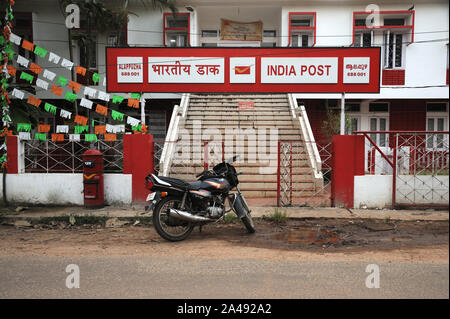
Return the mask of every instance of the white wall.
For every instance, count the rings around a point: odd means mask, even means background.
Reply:
[[[6,174],[6,195],[9,202],[33,205],[39,204],[62,205],[83,205],[83,179],[82,174],[59,174],[30,173],[26,174]],[[105,203],[111,205],[129,205],[132,201],[132,177],[128,174],[104,174],[104,187]],[[3,186],[0,182],[0,196],[3,196]]]
[[[397,177],[396,194],[396,204],[403,204],[407,205],[416,204],[448,204],[449,200],[449,176],[421,176],[401,175]],[[354,208],[360,208],[364,206],[368,208],[383,208],[392,206],[392,175],[367,175],[363,176],[354,176]]]
[[[363,176],[354,176],[354,208],[360,208],[367,205],[367,208],[381,208],[388,207],[392,206],[392,175],[367,175]]]

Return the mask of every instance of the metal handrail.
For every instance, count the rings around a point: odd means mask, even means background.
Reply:
[[[166,138],[160,160],[160,169],[161,167],[160,175],[164,176],[168,176],[170,168],[172,163],[175,147],[178,137],[180,121],[186,117],[189,103],[190,93],[184,93],[181,100],[180,105],[175,105],[173,111],[171,119],[167,133]]]
[[[296,115],[298,115],[299,124],[302,131],[303,136],[305,140],[305,145],[308,152],[310,163],[313,170],[315,178],[323,178],[323,175],[321,171],[322,167],[322,161],[314,137],[304,105],[298,105],[296,100],[292,94],[288,94],[288,98],[293,118],[296,118]],[[297,108],[300,112],[296,113]]]

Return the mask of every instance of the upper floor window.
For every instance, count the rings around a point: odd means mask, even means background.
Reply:
[[[316,41],[316,12],[289,12],[289,46],[294,47],[311,47],[315,45]]]
[[[165,46],[174,47],[188,47],[190,44],[190,13],[164,13],[163,18],[163,27],[164,31],[163,38],[163,42]]]
[[[400,68],[404,68],[406,46],[414,41],[414,10],[401,10],[399,11],[383,11],[375,12],[376,18],[370,19],[373,13],[369,12],[361,11],[353,13],[353,46],[360,47],[382,46],[383,66],[385,69]]]
[[[372,46],[372,42],[373,32],[369,31],[370,32],[359,32],[355,34],[355,39],[354,43],[355,47],[370,47]]]
[[[391,32],[388,30],[384,35],[383,49],[384,55],[384,68],[389,69],[396,68],[400,68],[404,66],[404,53],[405,49],[404,36],[402,33]]]
[[[263,38],[261,43],[261,47],[276,47],[277,39],[277,31],[275,30],[263,30]]]

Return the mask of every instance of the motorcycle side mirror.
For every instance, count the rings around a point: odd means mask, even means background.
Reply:
[[[225,161],[227,163],[231,163],[235,162],[239,157],[240,159],[240,155],[236,155],[232,157]]]

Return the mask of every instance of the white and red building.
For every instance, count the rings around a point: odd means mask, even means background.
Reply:
[[[407,1],[379,1],[376,6],[369,1],[320,1],[258,0],[225,1],[211,0],[177,1],[178,13],[153,11],[143,7],[140,1],[129,0],[129,20],[122,43],[117,42],[118,34],[98,34],[93,60],[88,67],[102,74],[106,72],[106,46],[144,47],[180,47],[227,48],[231,47],[252,48],[300,47],[304,48],[365,47],[380,47],[380,93],[349,93],[345,92],[325,93],[293,93],[294,99],[305,107],[316,143],[326,143],[322,125],[327,118],[327,109],[341,109],[342,93],[345,93],[345,112],[350,124],[345,133],[350,135],[352,131],[387,131],[391,130],[414,131],[449,131],[449,14],[449,5],[447,1],[414,1],[414,5]],[[16,33],[21,36],[64,57],[69,57],[67,30],[56,0],[17,0],[14,8],[17,21]],[[146,106],[144,111],[134,111],[137,117],[143,116],[156,140],[163,140],[169,127],[173,106],[180,103],[181,93],[145,93]],[[222,40],[221,33],[224,27],[222,19],[244,23],[257,22],[262,24],[262,40],[244,39]],[[78,45],[74,40],[74,63],[81,64],[85,59]],[[388,146],[388,135],[378,134],[372,136],[380,147]],[[41,119],[46,123],[56,126],[58,119],[48,116]],[[36,94],[42,99],[55,99],[50,93],[43,91]],[[120,5],[122,1],[108,1],[111,6]],[[97,88],[107,91],[101,82]],[[46,67],[46,62],[34,57]],[[67,70],[65,76],[71,77]]]

